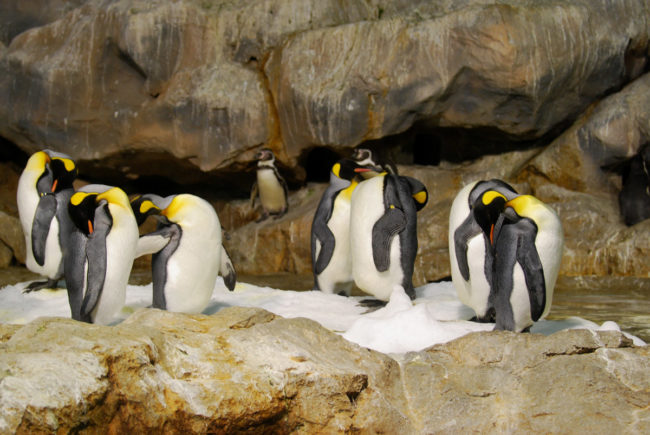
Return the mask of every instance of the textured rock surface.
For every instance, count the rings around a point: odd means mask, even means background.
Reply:
[[[320,1],[274,0],[266,2],[194,1],[167,2],[91,0],[53,3],[39,8],[18,0],[5,3],[8,18],[0,22],[7,49],[0,59],[0,96],[5,103],[0,114],[0,133],[29,152],[48,145],[85,162],[104,158],[103,164],[125,173],[167,175],[167,165],[145,165],[151,157],[170,163],[169,155],[186,162],[170,161],[177,167],[211,170],[236,170],[252,159],[254,148],[266,144],[276,150],[281,160],[298,172],[297,159],[305,149],[318,145],[342,148],[405,131],[416,122],[431,127],[485,127],[504,132],[519,140],[539,138],[558,125],[577,117],[586,106],[643,72],[648,55],[647,1],[610,2],[605,0],[539,1],[528,0],[452,2],[398,1],[388,5],[375,1]],[[191,178],[191,170],[176,175]]]
[[[10,433],[93,431],[153,433],[168,432],[195,433],[253,431],[321,433],[358,431],[380,433],[405,433],[513,431],[563,432],[578,425],[588,431],[647,433],[650,428],[650,398],[649,347],[635,348],[618,332],[567,331],[548,336],[506,333],[478,333],[416,353],[392,357],[361,348],[307,319],[283,319],[260,309],[230,308],[212,316],[192,316],[142,309],[119,327],[90,326],[66,319],[40,319],[24,326],[0,325],[0,431]]]

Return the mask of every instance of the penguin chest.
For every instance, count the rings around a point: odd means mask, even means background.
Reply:
[[[463,303],[473,308],[477,315],[481,317],[485,315],[488,307],[488,299],[491,287],[485,274],[486,248],[485,239],[481,233],[469,240],[467,250],[467,259],[469,268],[470,278],[467,286],[468,293],[463,301],[459,292],[459,297]]]
[[[330,261],[319,277],[319,285],[323,291],[333,290],[333,286],[337,283],[347,282],[352,280],[352,265],[350,253],[350,210],[351,206],[349,198],[344,195],[338,195],[334,201],[331,216],[327,224],[334,237],[335,241],[334,249]]]
[[[221,244],[221,235],[220,231],[209,234],[188,230],[184,230],[177,248],[169,257],[166,264],[166,281],[163,285],[167,310],[176,312],[197,313],[203,311],[209,302],[214,288],[220,266]]]
[[[373,225],[385,214],[386,208],[384,203],[383,188],[384,182],[383,177],[375,177],[359,184],[352,195],[350,221],[350,237],[353,274],[355,282],[363,291],[383,300],[389,299],[395,285],[401,285],[404,274],[401,265],[401,252],[398,234],[390,242],[389,251],[390,264],[388,269],[382,272],[378,271],[375,265],[373,257]]]
[[[286,201],[283,187],[273,170],[266,169],[257,171],[257,180],[260,200],[263,206],[267,211],[278,212],[284,209],[286,204]]]

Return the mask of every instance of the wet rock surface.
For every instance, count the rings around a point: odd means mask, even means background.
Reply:
[[[503,430],[561,432],[575,425],[577,416],[586,430],[647,433],[650,395],[649,347],[636,348],[618,332],[565,331],[548,336],[507,333],[475,333],[421,352],[390,356],[358,347],[308,319],[283,319],[260,309],[229,308],[211,316],[193,316],[146,309],[137,312],[121,325],[110,327],[95,326],[64,319],[40,319],[24,326],[0,325],[0,400],[3,410],[0,422],[2,432],[67,431],[91,431],[96,430],[149,432],[164,431],[192,433],[254,431],[287,432],[333,432],[358,431],[414,433]]]

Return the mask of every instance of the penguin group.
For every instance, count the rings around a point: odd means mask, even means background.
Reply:
[[[32,154],[19,180],[17,202],[27,248],[26,267],[48,279],[28,285],[25,292],[56,286],[64,278],[73,320],[110,325],[125,303],[127,283],[135,257],[152,254],[152,307],[176,312],[201,313],[208,305],[219,273],[229,291],[234,289],[237,278],[233,264],[223,245],[221,224],[212,204],[190,193],[164,197],[149,193],[129,197],[120,187],[92,184],[73,190],[78,168],[71,157],[48,149]],[[475,311],[475,321],[495,323],[495,330],[525,331],[549,313],[563,250],[563,229],[556,211],[531,195],[523,195],[500,179],[474,181],[460,189],[450,209],[448,240],[451,276],[460,301]],[[395,291],[403,291],[412,301],[416,297],[412,279],[418,247],[417,214],[427,203],[430,195],[421,180],[397,174],[397,168],[379,161],[370,149],[359,148],[348,158],[339,159],[331,168],[329,184],[319,202],[311,225],[311,256],[315,290],[349,296],[354,285],[380,304],[388,302]],[[288,186],[278,171],[273,152],[266,147],[257,153],[256,181],[251,194],[251,206],[258,195],[263,209],[259,221],[288,213]],[[140,236],[139,228],[150,215],[156,221],[156,229]]]
[[[370,150],[358,148],[350,159],[342,159],[333,165],[330,175],[330,183],[320,201],[313,220],[311,234],[311,251],[315,289],[330,293],[344,293],[349,295],[352,282],[360,289],[380,301],[388,301],[395,288],[401,288],[411,299],[415,298],[412,280],[415,259],[418,247],[417,238],[417,212],[426,205],[428,194],[424,185],[416,179],[387,172],[384,167],[376,162]]]
[[[232,291],[236,283],[236,273],[231,260],[222,244],[222,229],[214,208],[206,200],[190,194],[175,195],[164,198],[152,194],[138,195],[131,201],[120,187],[92,184],[86,185],[74,192],[73,182],[78,174],[76,164],[70,156],[49,150],[32,154],[19,180],[17,203],[27,248],[26,264],[29,269],[48,278],[46,282],[35,282],[26,287],[25,292],[54,287],[61,278],[65,279],[72,319],[91,323],[111,324],[124,305],[128,281],[134,259],[144,254],[152,254],[153,307],[166,310],[193,313],[201,312],[207,307],[219,272],[223,275],[227,288]],[[158,218],[158,229],[140,237],[138,228],[150,214]]]

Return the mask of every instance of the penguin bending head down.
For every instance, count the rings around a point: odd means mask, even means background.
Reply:
[[[229,256],[222,244],[222,235],[221,226],[217,215],[211,204],[199,197],[189,194],[181,194],[162,198],[155,195],[144,195],[132,201],[136,216],[141,222],[148,214],[158,215],[159,225],[156,231],[142,236],[138,244],[138,255],[152,253],[153,307],[175,312],[200,313],[206,308],[210,300],[218,274],[222,275],[227,288],[232,291],[236,283],[236,273]]]
[[[518,194],[509,184],[497,179],[475,181],[462,188],[457,195],[452,204],[449,221],[449,252],[452,280],[460,301],[474,310],[476,314],[476,320],[480,322],[494,322],[494,309],[491,305],[493,250],[491,245],[494,234],[494,228],[504,208],[507,200],[515,198]]]
[[[267,148],[263,148],[255,155],[258,160],[256,176],[257,180],[252,189],[251,194],[251,209],[255,204],[255,198],[259,195],[263,210],[263,215],[257,220],[260,222],[266,219],[272,214],[276,220],[288,212],[288,190],[286,182],[279,172],[275,165],[275,157],[272,151]]]
[[[496,330],[525,331],[535,322],[547,315],[551,307],[553,291],[560,268],[564,241],[563,231],[560,219],[553,209],[531,195],[520,195],[506,202],[502,222],[497,222],[494,232],[493,241],[495,259],[493,268],[494,298],[493,302],[496,316]]]
[[[373,170],[372,166],[361,166],[352,159],[342,159],[333,165],[330,174],[330,184],[322,196],[313,219],[311,230],[311,248],[312,268],[314,276],[314,289],[329,293],[339,293],[350,294],[352,283],[352,265],[350,253],[349,229],[350,225],[350,202],[352,193],[361,180],[359,175]]]
[[[352,194],[350,217],[350,236],[353,276],[355,283],[360,289],[382,301],[388,301],[395,286],[402,286],[407,295],[414,300],[415,294],[412,282],[413,269],[418,246],[417,235],[417,212],[426,205],[428,194],[424,185],[414,178],[383,173],[378,176],[365,180],[358,185]]]
[[[17,202],[20,219],[26,243],[26,265],[29,270],[47,277],[48,281],[31,283],[24,291],[27,292],[55,286],[57,281],[63,277],[63,250],[69,234],[72,230],[72,224],[68,215],[67,204],[74,191],[72,184],[77,174],[76,163],[67,155],[49,150],[35,152],[29,159],[25,168],[20,177],[17,192]]]
[[[72,318],[91,323],[107,324],[113,321],[125,302],[126,289],[138,242],[138,231],[137,224],[126,194],[120,188],[100,185],[86,185],[70,198],[68,209],[74,228],[70,235],[68,249],[64,252],[65,273]]]

